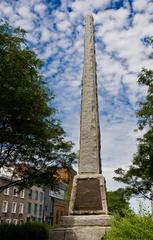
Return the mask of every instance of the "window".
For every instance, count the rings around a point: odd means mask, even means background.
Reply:
[[[9,195],[9,188],[5,188],[7,189],[4,189],[4,195]]]
[[[48,193],[51,198],[52,195],[52,191],[50,189]]]
[[[25,194],[24,190],[21,190],[20,193],[20,198],[24,198],[24,192]]]
[[[28,222],[30,222],[30,217],[27,217],[26,220]]]
[[[38,191],[36,191],[35,194],[35,200],[38,200]]]
[[[47,212],[48,211],[48,207],[49,206],[45,205],[44,210],[44,212]]]
[[[29,202],[28,205],[28,213],[30,214],[32,210],[32,203]]]
[[[24,205],[25,204],[21,203],[19,205],[19,214],[23,214],[24,209]]]
[[[42,205],[40,205],[39,208],[39,214],[41,217],[42,213]]]
[[[37,219],[35,216],[32,216],[32,220],[34,223]]]
[[[17,197],[17,188],[13,188],[13,196]]]
[[[37,215],[37,209],[38,205],[36,203],[34,206],[34,215]]]
[[[10,224],[11,223],[11,219],[6,219],[6,223]]]
[[[12,223],[17,224],[17,219],[13,219]]]
[[[60,219],[61,221],[61,217],[63,216],[63,211],[61,211],[60,215]]]
[[[6,213],[8,210],[8,201],[3,201],[2,210],[3,213]]]
[[[12,213],[16,213],[17,204],[18,203],[14,202],[12,204]]]
[[[43,192],[40,192],[40,201],[43,201]]]
[[[58,222],[59,218],[59,210],[57,210],[56,213],[56,224],[60,223]]]
[[[29,192],[29,199],[32,199],[32,189],[30,189]]]
[[[65,193],[63,189],[58,188],[57,190],[59,191],[52,191],[48,194],[50,194],[50,196],[60,199],[64,199],[64,195]]]

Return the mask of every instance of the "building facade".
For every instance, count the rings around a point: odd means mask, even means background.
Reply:
[[[14,186],[7,188],[2,192],[0,192],[0,222],[15,223],[15,224],[25,222],[34,222],[36,221],[43,222],[49,225],[56,225],[60,223],[61,216],[68,214],[69,199],[71,188],[73,178],[76,173],[73,169],[69,171],[65,169],[60,169],[58,173],[59,183],[56,191],[53,191],[49,188],[44,189],[40,187],[34,186],[29,189],[24,189],[20,191],[17,186]],[[10,181],[9,176],[0,173],[0,186],[6,185]]]
[[[26,190],[26,206],[27,210],[26,217],[26,221],[36,221],[43,222],[43,218],[44,204],[44,192],[42,188],[35,186],[34,186],[31,188]]]
[[[59,183],[57,191],[53,191],[49,189],[46,189],[44,195],[44,222],[50,225],[55,225],[59,224],[61,216],[66,215],[67,215],[68,209],[66,202],[65,196],[66,192],[66,187],[64,184],[60,183]]]
[[[18,187],[14,186],[13,187],[7,188],[2,192],[0,194],[0,222],[15,223],[15,224],[30,221],[43,221],[44,197],[44,191],[40,188],[34,186],[30,189],[24,189],[20,191],[19,191]],[[9,180],[7,177],[6,177],[2,176],[4,177],[0,177],[0,185],[6,185]]]
[[[26,219],[26,203],[25,190],[22,190],[19,194],[17,187],[12,187],[4,190],[0,195],[0,222],[15,223],[21,223],[25,221]],[[0,180],[0,184],[2,185],[7,184],[8,181],[7,178],[1,177]]]
[[[73,179],[76,174],[76,171],[73,169],[68,169],[70,170],[64,169],[63,168],[58,171],[58,175],[59,183],[56,191],[52,191],[51,189],[46,189],[44,195],[44,222],[50,225],[58,225],[60,222],[61,217],[64,215],[68,215],[68,209],[70,196]]]

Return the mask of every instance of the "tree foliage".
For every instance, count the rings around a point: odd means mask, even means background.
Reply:
[[[124,214],[125,210],[129,210],[130,209],[129,206],[129,198],[130,197],[126,196],[125,190],[122,188],[120,188],[115,191],[111,191],[107,192],[107,196],[108,208],[109,214],[117,214],[117,213],[122,216],[124,216]]]
[[[138,147],[137,151],[134,155],[132,163],[127,171],[120,168],[115,171],[118,176],[113,179],[123,182],[127,185],[127,191],[129,194],[140,195],[150,199],[153,199],[152,195],[147,195],[151,190],[153,183],[153,71],[143,68],[140,74],[139,73],[138,84],[147,87],[147,94],[144,100],[140,104],[139,110],[137,111],[138,125],[138,130],[142,131],[143,130],[147,130],[143,137],[138,139]],[[152,45],[153,43],[152,39],[151,41]]]
[[[69,167],[75,159],[75,153],[71,152],[73,143],[65,140],[65,133],[60,123],[55,116],[56,110],[53,106],[53,94],[48,90],[47,85],[43,78],[40,74],[40,70],[42,66],[42,62],[28,46],[26,39],[26,34],[24,30],[10,26],[7,22],[1,21],[0,24],[0,105],[0,168],[9,170],[12,175],[9,185],[17,184],[23,186],[30,186],[36,183],[39,184],[56,183],[56,170],[60,167]]]

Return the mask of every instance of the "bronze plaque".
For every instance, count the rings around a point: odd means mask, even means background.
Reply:
[[[74,205],[74,211],[86,211],[102,210],[102,206],[100,190],[100,185],[99,180],[95,178],[90,178],[92,179],[78,179],[77,182],[76,197]]]

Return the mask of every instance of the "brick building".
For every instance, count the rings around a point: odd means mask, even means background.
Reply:
[[[2,192],[0,194],[0,222],[15,223],[20,223],[28,221],[43,221],[43,217],[44,199],[44,193],[42,189],[35,186],[34,186],[30,189],[23,189],[20,193],[17,187],[11,187],[6,189]],[[0,185],[6,185],[9,180],[6,176],[1,176],[0,179]]]
[[[26,205],[25,190],[22,190],[19,194],[17,187],[12,187],[4,190],[0,195],[0,222],[5,222],[9,223],[14,222],[12,223],[22,222],[26,220],[26,211],[25,207]],[[6,177],[1,177],[0,180],[0,185],[2,185],[7,184],[8,180]]]
[[[20,223],[30,221],[39,221],[44,222],[50,225],[60,224],[59,223],[62,215],[67,215],[68,211],[68,205],[70,192],[73,178],[76,173],[73,169],[69,171],[65,169],[60,169],[58,173],[59,183],[57,191],[52,191],[48,188],[44,190],[40,187],[34,186],[29,189],[24,189],[19,192],[18,187],[11,187],[6,189],[0,193],[0,222],[15,223]],[[9,182],[9,176],[0,172],[0,186],[5,185]]]

